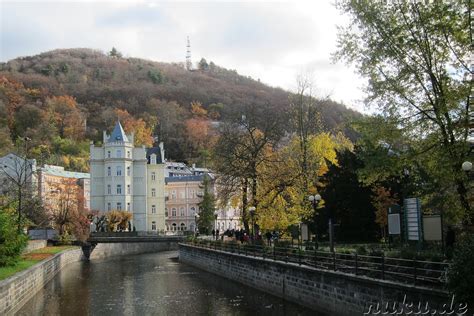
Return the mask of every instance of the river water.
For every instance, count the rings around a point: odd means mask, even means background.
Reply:
[[[67,266],[17,313],[19,315],[172,315],[317,315],[315,312],[240,284],[203,271],[179,262],[177,252],[164,252],[113,258],[95,261],[71,263]]]

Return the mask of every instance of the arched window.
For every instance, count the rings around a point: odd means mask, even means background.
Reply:
[[[156,206],[154,205],[152,205],[151,209],[151,213],[154,214],[156,213]]]
[[[130,176],[131,175],[131,171],[130,166],[127,166],[127,176]]]
[[[172,208],[171,216],[174,217],[176,217],[176,212],[177,212],[176,208]]]
[[[116,153],[116,158],[121,158],[121,150],[117,150]]]
[[[183,223],[180,224],[180,229],[181,231],[185,231],[186,229],[186,225]]]
[[[172,231],[176,231],[177,229],[177,224],[176,223],[172,223]]]
[[[152,231],[156,231],[156,222],[154,221],[152,221],[151,227]]]
[[[107,167],[107,176],[111,176],[111,167],[109,167],[111,166]]]
[[[185,216],[185,212],[184,207],[180,207],[180,216],[183,217]]]

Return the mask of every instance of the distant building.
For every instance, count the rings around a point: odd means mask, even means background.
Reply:
[[[107,212],[113,210],[127,210],[133,214],[132,224],[137,231],[159,231],[165,229],[164,216],[164,150],[162,145],[157,149],[147,149],[143,147],[134,147],[134,135],[126,135],[119,121],[110,136],[103,132],[103,146],[90,145],[91,193],[91,209]],[[151,177],[155,173],[154,179]]]
[[[17,194],[18,184],[21,184],[24,190],[27,190],[30,194],[35,195],[37,183],[37,178],[36,174],[37,168],[35,159],[25,159],[15,154],[11,153],[0,158],[0,194]]]
[[[90,210],[90,177],[89,173],[83,173],[70,171],[66,171],[63,166],[45,165],[43,167],[38,169],[38,194],[46,208],[54,206],[61,202],[61,196],[60,191],[68,188],[65,187],[72,186],[76,196],[71,198],[78,202],[77,206],[81,209]]]
[[[166,217],[166,231],[176,232],[179,231],[190,231],[194,232],[196,229],[195,215],[199,212],[199,207],[198,205],[202,199],[203,193],[203,189],[201,185],[203,181],[203,175],[195,176],[190,175],[186,176],[182,176],[166,177],[166,190],[165,188],[166,203],[165,213]]]

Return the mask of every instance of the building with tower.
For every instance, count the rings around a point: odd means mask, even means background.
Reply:
[[[126,135],[120,123],[117,122],[111,134],[103,133],[103,146],[96,146],[91,142],[90,151],[90,201],[91,209],[105,212],[113,210],[125,210],[133,213],[132,225],[138,231],[157,231],[164,230],[165,225],[164,220],[164,151],[162,146],[158,149],[152,148],[147,150],[144,146],[140,147],[134,147],[134,134]]]

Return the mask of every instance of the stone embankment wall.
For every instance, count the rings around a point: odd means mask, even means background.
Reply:
[[[406,302],[424,303],[429,302],[432,307],[449,301],[448,295],[444,292],[380,280],[376,280],[335,271],[330,271],[288,263],[248,256],[197,247],[185,244],[179,244],[179,260],[204,270],[283,298],[329,315],[361,315],[368,310],[368,305],[386,302],[402,302],[406,294]]]
[[[159,242],[140,242],[106,243],[99,243],[94,249],[91,254],[90,259],[91,260],[116,256],[130,255],[134,254],[149,253],[165,251],[174,250],[178,249],[178,241],[161,241]]]
[[[81,249],[73,249],[57,254],[52,257],[45,260],[24,271],[20,272],[15,275],[0,282],[0,315],[12,315],[26,303],[31,298],[65,266],[71,262],[76,262],[82,260],[83,256]]]
[[[33,251],[39,249],[43,248],[47,246],[47,240],[29,240],[27,246],[23,252],[24,253],[28,253]]]

